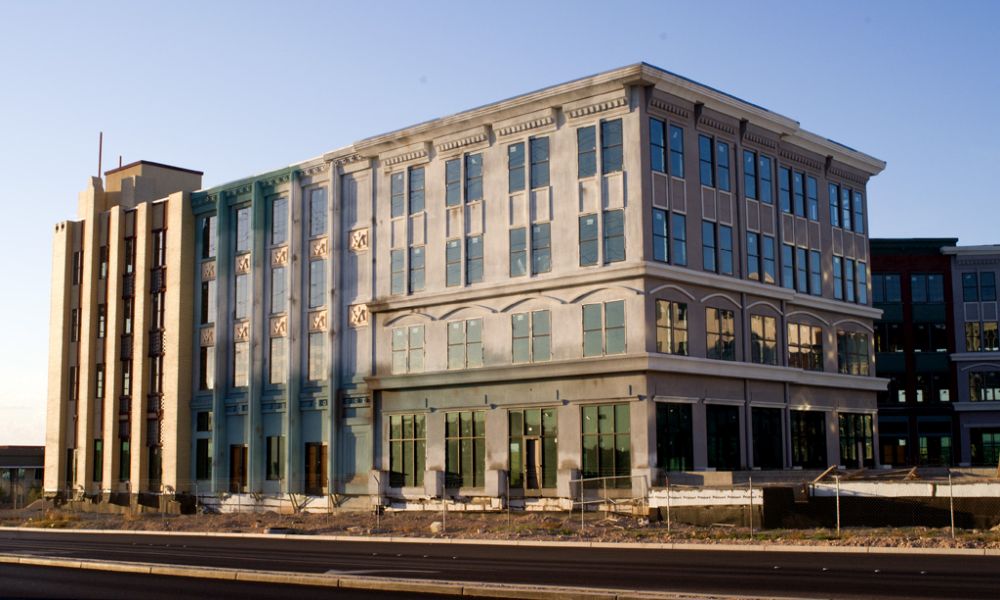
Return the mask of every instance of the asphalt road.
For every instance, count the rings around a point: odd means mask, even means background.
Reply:
[[[616,549],[490,546],[481,545],[368,542],[337,542],[302,539],[226,538],[189,536],[111,535],[46,532],[0,531],[0,553],[52,557],[129,561],[283,571],[455,580],[636,589],[709,594],[740,594],[816,598],[956,598],[996,600],[1000,586],[1000,561],[999,557],[883,554]]]
[[[239,598],[243,600],[308,600],[326,598],[337,600],[371,600],[388,597],[393,600],[427,600],[427,595],[261,583],[198,579],[182,577],[150,575],[5,564],[0,564],[0,598],[99,600],[177,600],[181,598]]]

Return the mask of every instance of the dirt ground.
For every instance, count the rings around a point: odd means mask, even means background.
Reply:
[[[181,515],[85,513],[49,508],[39,502],[31,509],[0,511],[0,525],[44,528],[253,533],[287,533],[304,535],[358,535],[520,540],[585,541],[621,542],[770,543],[813,545],[945,548],[1000,548],[1000,530],[957,530],[953,540],[948,528],[844,528],[840,537],[830,529],[779,529],[750,532],[747,527],[673,525],[669,527],[663,522],[594,513],[586,514],[581,528],[580,513],[469,513],[391,512],[381,515],[357,512],[311,513],[283,515],[272,512]]]

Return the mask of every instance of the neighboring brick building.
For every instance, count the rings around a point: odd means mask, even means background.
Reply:
[[[84,306],[82,341],[54,338],[49,453],[65,467],[76,457],[75,490],[91,493],[113,489],[366,495],[400,501],[440,497],[497,498],[510,486],[513,496],[568,498],[574,478],[611,477],[611,486],[639,488],[670,470],[820,468],[833,464],[877,466],[876,393],[885,383],[873,376],[872,321],[881,314],[870,306],[866,183],[885,163],[810,132],[785,117],[649,65],[636,64],[375,137],[278,171],[191,193],[195,180],[168,188],[166,274],[166,316],[161,330],[137,316],[138,332],[163,334],[162,419],[134,403],[124,412],[105,406],[101,427],[68,397],[94,397],[94,376],[67,375],[93,371],[97,312]],[[98,243],[76,244],[58,232],[53,332],[71,317],[68,291],[73,251],[83,251],[82,281],[96,281]],[[121,439],[111,431],[120,418],[129,423],[134,447],[158,449],[133,455],[127,483],[115,478],[115,450],[96,439]],[[155,361],[134,370],[140,398],[148,398]],[[91,227],[104,207],[59,230]],[[68,491],[58,474],[45,484],[49,492]],[[109,322],[120,328],[121,307],[107,308]],[[156,421],[160,447],[140,424]],[[125,239],[112,216],[112,248]],[[94,448],[85,460],[68,449]],[[145,298],[160,287],[137,290]],[[162,472],[149,467],[162,456]]]

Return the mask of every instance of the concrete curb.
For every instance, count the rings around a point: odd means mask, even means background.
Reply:
[[[603,542],[524,540],[493,540],[446,538],[288,534],[277,534],[124,530],[62,529],[47,529],[24,527],[0,527],[0,531],[40,533],[56,533],[114,535],[131,535],[273,539],[348,542],[510,546],[521,547],[593,548],[614,549],[727,551],[732,552],[761,552],[891,554],[971,556],[1000,556],[1000,548],[939,548],[860,546],[834,546],[783,544],[747,544],[680,542],[660,543],[638,542]]]
[[[12,564],[171,576],[236,581],[314,586],[361,590],[422,593],[442,596],[533,599],[538,600],[688,600],[709,598],[751,600],[777,600],[758,596],[733,596],[627,590],[607,590],[592,588],[537,585],[525,585],[357,576],[342,576],[312,573],[298,573],[145,563],[47,558],[6,554],[0,554],[0,564]]]

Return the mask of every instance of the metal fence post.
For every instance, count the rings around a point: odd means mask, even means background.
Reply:
[[[949,498],[950,520],[950,528],[951,538],[955,540],[955,520],[954,505],[953,482],[950,468],[948,473],[949,487]]]
[[[840,501],[840,479],[839,475],[835,476],[836,486],[836,527],[837,537],[839,538],[841,534],[841,524]]]

